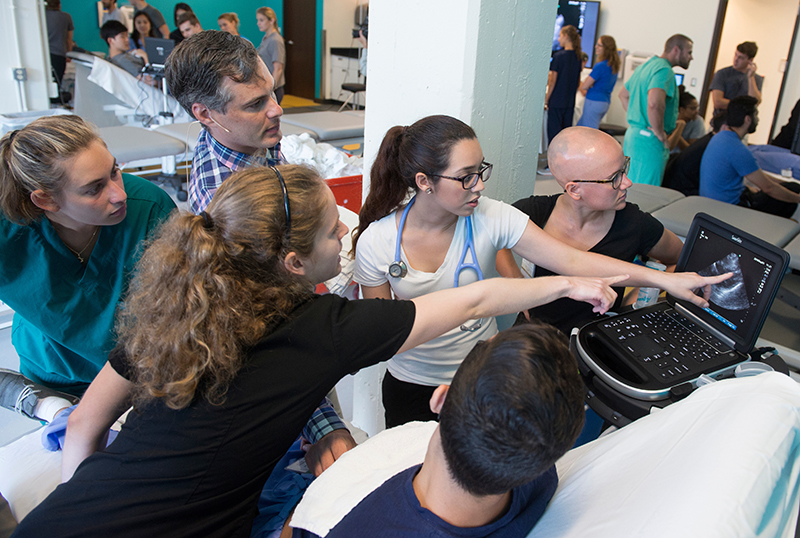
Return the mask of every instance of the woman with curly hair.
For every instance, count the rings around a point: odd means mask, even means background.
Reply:
[[[175,215],[143,255],[119,322],[119,345],[69,421],[64,459],[66,475],[86,456],[73,475],[20,523],[16,536],[70,535],[85,532],[107,536],[249,536],[259,494],[274,466],[294,440],[319,401],[344,376],[435,337],[471,319],[516,311],[552,299],[567,287],[561,279],[494,279],[405,301],[347,300],[334,295],[314,296],[313,287],[341,271],[339,252],[346,228],[339,220],[334,195],[315,171],[299,166],[281,166],[240,171],[225,181],[204,213]],[[582,289],[599,310],[606,310],[615,297],[604,279],[586,280]],[[131,401],[135,405],[117,439],[105,451],[92,454],[106,430]]]

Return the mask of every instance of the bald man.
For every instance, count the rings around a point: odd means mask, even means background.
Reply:
[[[626,202],[627,189],[633,184],[626,174],[630,162],[615,139],[599,130],[583,127],[573,127],[561,131],[552,141],[548,150],[548,161],[551,172],[565,192],[551,196],[533,196],[517,201],[513,205],[527,214],[532,221],[550,235],[575,248],[605,255],[631,263],[637,255],[654,258],[668,266],[676,264],[683,244],[675,234],[665,229],[659,221],[633,204]],[[568,335],[573,327],[579,327],[598,317],[591,309],[569,299],[562,299],[530,310],[529,316],[552,324]],[[497,268],[502,276],[522,276],[508,250],[498,254]],[[523,268],[529,276],[537,277],[555,274],[523,259]],[[622,303],[623,289],[618,289],[617,309]]]

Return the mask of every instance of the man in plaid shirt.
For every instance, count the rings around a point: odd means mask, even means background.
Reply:
[[[252,166],[284,164],[279,145],[281,139],[280,124],[281,108],[275,100],[272,77],[251,43],[225,32],[205,31],[184,40],[169,56],[165,68],[168,87],[172,94],[189,114],[203,125],[195,150],[189,188],[189,200],[192,211],[197,214],[205,210],[217,189],[233,172]],[[310,470],[318,475],[343,453],[355,446],[355,441],[326,398],[314,413],[303,431],[303,437],[312,444],[306,457]],[[260,510],[270,512],[263,505],[264,493]]]
[[[252,166],[286,164],[280,152],[280,117],[283,111],[275,99],[273,78],[251,44],[230,34],[210,31],[197,34],[175,49],[167,61],[166,73],[168,86],[171,92],[189,114],[203,125],[196,145],[189,185],[189,204],[194,214],[205,210],[218,187],[235,171]]]

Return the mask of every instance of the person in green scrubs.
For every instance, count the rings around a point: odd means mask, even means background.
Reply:
[[[626,131],[623,148],[625,155],[631,158],[630,169],[628,175],[633,182],[660,185],[670,149],[675,146],[680,138],[685,122],[678,122],[678,107],[679,97],[673,67],[677,66],[687,69],[692,59],[693,41],[682,34],[675,34],[667,40],[663,54],[659,57],[653,57],[636,69],[621,91],[619,96],[627,115],[629,127]]]
[[[162,189],[141,178],[121,173],[116,161],[92,127],[77,116],[52,116],[38,119],[22,129],[8,133],[0,139],[0,232],[0,299],[14,310],[12,342],[19,356],[21,374],[38,384],[79,397],[106,362],[108,354],[115,346],[114,319],[144,241],[175,208],[175,204]],[[19,390],[21,381],[12,379],[8,371],[0,373],[0,404],[7,404],[3,392]]]

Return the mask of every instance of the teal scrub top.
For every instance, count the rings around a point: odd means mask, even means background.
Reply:
[[[15,311],[12,329],[12,342],[20,358],[20,371],[36,382],[77,394],[81,394],[106,362],[108,354],[115,346],[114,323],[117,307],[125,293],[136,262],[142,251],[142,243],[175,208],[174,202],[163,190],[147,181],[132,175],[122,174],[127,197],[127,215],[120,224],[100,227],[96,243],[84,267],[60,239],[49,220],[43,216],[27,226],[14,225],[0,215],[0,241],[3,251],[0,261],[0,298]]]
[[[671,133],[675,128],[678,115],[679,96],[674,72],[669,62],[665,59],[658,57],[653,57],[636,69],[631,77],[625,85],[630,97],[627,115],[628,123],[634,127],[644,129],[650,126],[647,114],[647,94],[650,89],[659,88],[666,92],[664,123],[664,129],[666,133]]]

